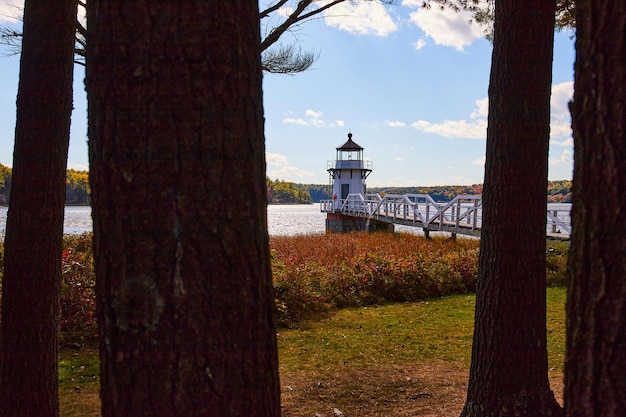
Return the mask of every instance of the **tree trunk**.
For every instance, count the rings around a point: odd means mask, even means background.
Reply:
[[[101,365],[102,416],[280,416],[280,399],[272,285],[267,227],[261,67],[260,63],[258,5],[257,1],[178,1],[126,2],[88,1],[89,41],[87,52],[87,88],[89,101],[90,175],[92,193]]]
[[[624,1],[605,0],[576,2],[577,39],[576,43],[577,57],[575,67],[575,93],[572,107],[575,154],[572,221],[573,227],[569,266],[570,284],[567,306],[567,348],[565,370],[565,410],[568,417],[626,416],[626,221],[626,63],[626,5]]]
[[[0,341],[0,363],[2,367],[0,389],[0,416],[58,416],[58,344],[59,290],[61,275],[61,262],[66,170],[72,106],[73,62],[74,38],[77,7],[77,0],[66,0],[54,2],[27,0],[24,7],[24,26],[17,104],[17,112],[12,183],[4,246],[4,274],[2,284],[2,333]]]
[[[551,70],[555,5],[553,1],[537,0],[521,2],[514,0],[496,0],[494,44],[490,82],[485,181],[483,195],[483,226],[480,252],[474,339],[467,400],[461,416],[557,416],[562,412],[549,387],[546,340],[546,279],[545,270],[547,162],[549,138]]]

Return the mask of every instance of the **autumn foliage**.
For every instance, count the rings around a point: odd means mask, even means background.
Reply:
[[[270,239],[274,285],[279,325],[294,326],[302,320],[329,313],[334,309],[421,300],[453,294],[475,292],[477,274],[479,241],[472,239],[451,239],[444,237],[429,239],[409,233],[384,234],[351,233],[347,234],[325,234],[290,236],[274,236]],[[95,313],[95,278],[91,240],[91,234],[65,235],[62,261],[61,310],[60,327],[62,343],[78,343],[97,336],[97,324]],[[548,285],[565,285],[568,242],[548,242],[546,266]]]
[[[66,171],[66,199],[65,203],[68,205],[85,205],[90,203],[89,196],[90,192],[88,176],[88,172],[70,169]],[[0,204],[5,205],[9,204],[9,198],[12,181],[12,169],[4,165],[0,164]]]
[[[403,233],[391,234],[381,233],[369,234],[364,233],[314,235],[271,238],[274,281],[280,325],[291,325],[303,319],[337,308],[363,306],[393,302],[415,301],[444,295],[473,292],[476,284],[479,241],[466,239],[435,238],[430,240],[416,235]]]
[[[64,240],[64,250],[62,256],[62,279],[60,297],[61,316],[60,321],[60,330],[62,337],[62,342],[80,341],[97,336],[97,322],[95,314],[95,274],[93,266],[93,254],[91,242],[91,233],[81,235],[65,235]]]

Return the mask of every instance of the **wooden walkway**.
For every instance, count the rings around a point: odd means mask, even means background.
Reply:
[[[320,205],[321,212],[341,214],[348,216],[377,220],[383,222],[421,228],[427,236],[431,232],[446,232],[455,236],[459,234],[480,237],[482,222],[482,195],[460,195],[445,203],[436,202],[427,194],[386,195],[382,197],[378,194],[349,194],[346,199],[337,201],[329,200],[321,200]],[[562,204],[549,204],[547,208],[547,227],[546,234],[548,238],[563,240],[568,240],[571,234],[570,215],[570,207]]]

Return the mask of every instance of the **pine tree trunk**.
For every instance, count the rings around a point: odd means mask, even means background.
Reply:
[[[543,0],[520,2],[516,0],[497,0],[490,85],[485,178],[483,196],[483,214],[473,349],[467,400],[462,415],[469,417],[558,416],[561,411],[549,387],[546,340],[546,290],[545,257],[547,194],[547,161],[549,138],[551,72],[555,3]]]
[[[90,176],[92,191],[101,365],[102,416],[280,416],[280,401],[272,283],[266,217],[266,196],[258,5],[256,1],[176,1],[127,2],[103,1],[88,3],[90,37],[87,58],[87,87],[89,100]]]
[[[61,275],[61,262],[66,171],[72,104],[74,35],[77,7],[77,0],[66,0],[51,2],[27,0],[24,7],[23,38],[17,104],[17,112],[12,183],[4,246],[4,271],[2,285],[2,333],[0,341],[0,362],[2,369],[0,387],[0,416],[58,416],[58,346],[59,290]]]
[[[567,349],[565,369],[565,408],[567,417],[626,416],[626,221],[626,67],[626,5],[624,1],[605,0],[593,1],[577,1],[577,30],[575,76],[575,92],[572,109],[575,151],[572,222],[573,227],[569,266],[570,284],[567,307]]]

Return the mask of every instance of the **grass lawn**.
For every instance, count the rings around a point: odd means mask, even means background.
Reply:
[[[100,416],[99,381],[99,364],[98,351],[97,347],[84,347],[80,349],[66,348],[61,350],[59,365],[59,389],[60,411],[60,416],[85,417],[91,417]]]
[[[470,362],[475,299],[473,295],[462,295],[429,300],[424,302],[395,304],[376,307],[342,309],[322,318],[301,323],[295,329],[279,329],[278,336],[282,393],[283,416],[333,416],[333,409],[338,409],[348,416],[437,416],[458,415],[463,407]],[[96,349],[84,348],[79,350],[64,349],[61,356],[60,377],[61,416],[99,416],[99,406],[97,372],[98,362]],[[566,290],[562,288],[548,288],[548,340],[550,380],[558,400],[562,397],[562,374],[565,344],[565,302]]]

